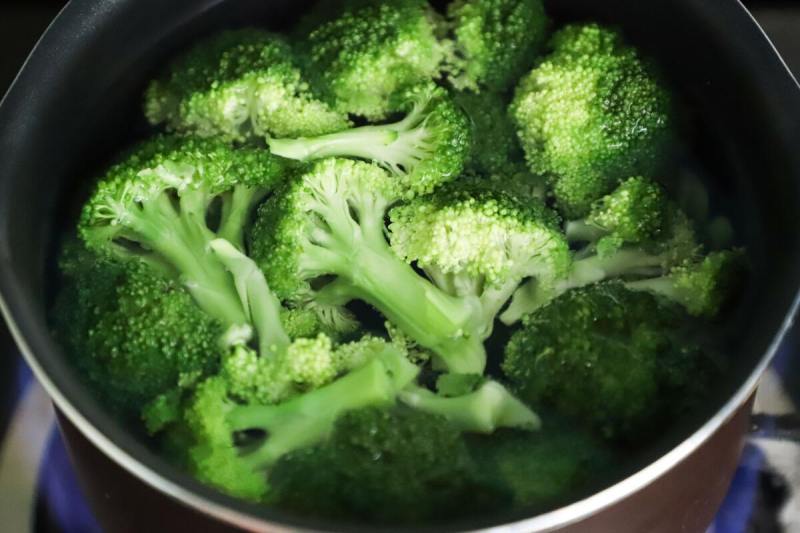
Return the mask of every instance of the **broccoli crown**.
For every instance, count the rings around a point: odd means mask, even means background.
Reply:
[[[305,161],[330,157],[353,157],[371,161],[385,168],[393,174],[407,197],[429,192],[440,184],[456,179],[462,171],[470,149],[471,133],[468,118],[460,107],[452,100],[444,89],[427,84],[404,91],[397,97],[399,109],[408,111],[406,117],[395,123],[365,126],[313,138],[285,139],[271,139],[267,142],[273,154],[287,158]]]
[[[438,76],[443,50],[435,35],[434,15],[425,0],[399,0],[395,2],[349,2],[339,17],[326,22],[310,33],[306,44],[307,70],[316,88],[337,111],[360,115],[372,120],[384,118],[392,111],[392,95]]]
[[[68,353],[103,400],[124,414],[137,414],[146,403],[175,388],[189,387],[204,376],[216,370],[219,360],[218,339],[222,332],[221,325],[198,308],[188,293],[174,282],[159,275],[142,262],[134,261],[120,265],[101,259],[78,244],[67,247],[61,262],[65,280],[55,310],[54,323],[57,337],[62,341]]]
[[[532,64],[546,38],[549,22],[541,0],[457,0],[450,3],[447,14],[449,23],[453,30],[454,44],[450,82],[460,90],[480,91],[484,89],[503,91],[518,80]]]
[[[533,433],[516,430],[501,430],[489,436],[466,436],[470,452],[486,475],[500,486],[507,487],[513,496],[513,505],[518,509],[544,511],[566,501],[584,488],[590,480],[595,479],[612,464],[612,457],[602,445],[585,433],[569,427],[566,423],[551,424],[545,421],[545,430]]]
[[[399,196],[397,185],[383,169],[371,164],[343,159],[323,159],[299,179],[289,181],[259,208],[251,233],[251,255],[264,272],[270,286],[281,299],[291,299],[303,296],[311,291],[309,281],[326,274],[347,274],[352,266],[347,259],[336,252],[355,250],[353,243],[332,243],[322,238],[322,230],[325,225],[340,223],[339,217],[350,216],[350,209],[364,209],[363,215],[369,219],[379,217],[381,229],[384,208]],[[371,208],[375,211],[367,212]]]
[[[669,398],[680,398],[678,390],[665,393],[660,373],[673,359],[685,357],[685,353],[699,351],[693,344],[682,341],[677,332],[685,317],[678,308],[659,301],[649,294],[627,290],[622,284],[610,282],[568,291],[524,319],[524,327],[513,335],[507,346],[502,367],[521,399],[535,407],[542,406],[552,407],[562,415],[574,417],[610,439],[633,440],[646,434],[661,406],[669,403]]]
[[[432,268],[443,274],[463,274],[482,279],[489,284],[501,285],[510,278],[516,280],[535,274],[541,278],[554,279],[563,276],[568,271],[571,260],[569,249],[559,227],[559,217],[539,202],[532,201],[524,204],[505,194],[476,186],[466,187],[459,183],[393,208],[390,212],[390,237],[392,248],[402,257],[409,261],[414,261],[426,271]]]
[[[588,224],[601,228],[607,234],[598,241],[597,246],[599,255],[608,255],[614,252],[623,244],[637,244],[657,241],[669,230],[670,220],[670,212],[673,207],[662,190],[656,183],[641,177],[633,177],[622,182],[614,191],[595,203],[586,220]]]
[[[548,175],[560,209],[571,218],[586,216],[595,201],[613,189],[621,179],[639,173],[650,173],[657,162],[669,135],[671,102],[668,93],[658,82],[636,50],[625,45],[619,32],[594,24],[568,25],[552,38],[552,52],[519,83],[511,109],[529,166],[534,173]]]
[[[470,120],[472,129],[472,145],[465,168],[471,173],[486,176],[495,176],[501,180],[507,180],[511,175],[528,171],[523,162],[523,155],[516,133],[516,128],[507,112],[507,104],[502,96],[497,93],[484,92],[479,95],[467,92],[454,95],[455,102],[461,106]]]
[[[330,518],[344,518],[373,523],[399,523],[439,521],[492,510],[506,502],[508,495],[483,480],[459,432],[442,418],[409,409],[397,408],[390,410],[370,408],[348,413],[339,419],[330,438],[316,446],[286,455],[275,466],[270,477],[277,504],[299,514]]]
[[[401,353],[390,346],[367,363],[332,382],[278,404],[236,403],[231,396],[231,384],[222,376],[213,376],[198,386],[184,413],[184,418],[193,443],[188,455],[188,465],[199,479],[230,494],[254,500],[261,500],[270,490],[267,481],[267,473],[281,457],[296,450],[315,445],[331,433],[337,420],[347,412],[368,407],[387,407],[394,403],[398,391],[406,387],[416,378],[419,369]]]
[[[197,134],[202,137],[215,137],[230,141],[243,141],[252,136],[276,135],[283,136],[316,135],[347,128],[350,124],[345,114],[339,113],[315,98],[292,59],[293,51],[281,37],[255,28],[223,32],[199,43],[169,65],[164,76],[150,84],[145,95],[145,110],[148,120],[153,124],[165,123],[170,130]]]

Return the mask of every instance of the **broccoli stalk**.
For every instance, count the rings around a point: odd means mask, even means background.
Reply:
[[[383,352],[361,367],[327,385],[276,405],[237,404],[230,400],[228,385],[223,377],[211,378],[199,386],[185,416],[196,443],[190,453],[190,463],[199,478],[231,494],[255,500],[264,496],[268,490],[266,479],[268,469],[282,456],[296,449],[312,445],[324,439],[331,431],[337,418],[347,411],[373,406],[388,406],[394,403],[397,392],[413,381],[419,369],[394,348],[387,347]],[[256,432],[265,434],[265,438],[242,442],[239,436]]]
[[[136,147],[127,158],[107,172],[83,210],[79,231],[88,247],[101,253],[123,259],[140,258],[172,276],[183,284],[203,311],[226,327],[248,324],[249,311],[243,307],[234,283],[225,266],[210,250],[209,245],[215,238],[224,237],[242,249],[245,223],[252,209],[278,179],[282,166],[265,151],[249,149],[235,150],[218,141],[158,136]],[[221,204],[219,228],[215,231],[209,225],[218,199]]]
[[[385,171],[374,165],[349,160],[327,159],[319,162],[306,174],[269,199],[260,209],[251,234],[251,254],[265,273],[270,284],[280,297],[289,299],[308,294],[313,280],[335,276],[335,297],[341,300],[360,299],[375,307],[417,343],[437,354],[448,370],[463,373],[483,373],[486,357],[480,332],[481,308],[475,298],[450,296],[415,272],[413,268],[397,257],[386,241],[384,219],[388,207],[398,199],[397,184]]]
[[[410,95],[413,104],[406,117],[396,123],[365,126],[312,138],[286,139],[267,139],[272,154],[292,159],[306,161],[330,157],[352,157],[374,162],[382,166],[398,177],[399,181],[414,194],[430,192],[439,183],[455,179],[460,174],[468,154],[471,134],[467,116],[453,102],[442,89],[425,86]]]

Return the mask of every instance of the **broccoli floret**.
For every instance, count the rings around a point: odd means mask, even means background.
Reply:
[[[667,274],[662,277],[631,281],[625,284],[630,289],[647,291],[660,295],[685,307],[691,315],[710,317],[717,315],[728,300],[735,295],[742,282],[746,268],[742,251],[728,251],[714,252],[695,262],[688,261],[674,268]]]
[[[450,75],[449,81],[457,89],[481,92],[485,89],[504,92],[530,68],[546,39],[549,22],[541,0],[455,0],[448,7],[447,14],[448,24],[452,32],[452,48],[446,69]]]
[[[314,97],[293,60],[293,51],[281,37],[261,30],[247,29],[223,32],[196,45],[169,65],[164,75],[150,84],[145,95],[145,113],[151,124],[165,124],[169,130],[193,133],[202,137],[215,137],[230,141],[243,141],[252,137],[317,135],[347,128],[351,125],[345,114],[337,112]]]
[[[306,161],[330,157],[352,157],[374,162],[390,171],[397,179],[406,195],[422,194],[432,191],[437,185],[457,178],[463,169],[470,145],[471,132],[467,117],[442,88],[424,86],[408,93],[413,105],[403,120],[390,124],[365,126],[313,138],[285,139],[270,139],[267,144],[275,155],[297,160]]]
[[[171,275],[185,287],[204,311],[226,327],[247,324],[248,310],[243,308],[234,284],[224,266],[210,251],[210,241],[220,236],[242,249],[244,230],[253,207],[283,175],[283,165],[265,150],[249,149],[235,150],[218,141],[168,136],[157,136],[139,145],[119,163],[111,167],[100,181],[83,209],[78,230],[88,247],[100,253],[122,259],[138,258]],[[219,221],[213,231],[209,222],[215,218]]]
[[[539,429],[540,421],[537,415],[499,383],[488,379],[473,392],[455,396],[445,396],[434,393],[422,387],[416,386],[406,388],[399,396],[401,401],[417,410],[443,417],[459,430],[467,432],[490,433],[501,427],[507,428],[511,427],[529,430]]]
[[[543,512],[565,502],[587,488],[590,482],[602,476],[613,464],[613,457],[603,446],[584,432],[571,428],[565,423],[552,424],[545,421],[545,430],[535,433],[512,430],[498,431],[490,436],[474,435],[466,438],[472,456],[486,475],[500,486],[507,487],[513,496],[513,506],[521,510]]]
[[[568,291],[526,318],[522,329],[513,335],[507,346],[502,367],[519,398],[535,408],[551,407],[564,416],[573,417],[608,438],[629,441],[644,437],[658,422],[661,411],[672,402],[686,402],[686,387],[673,387],[681,381],[672,377],[667,381],[663,373],[675,362],[689,373],[682,382],[696,384],[710,376],[691,372],[694,366],[685,362],[706,357],[697,346],[682,338],[681,327],[686,319],[679,307],[664,303],[648,293],[628,290],[623,284],[612,282]],[[694,386],[692,390],[701,392],[702,387]]]
[[[319,162],[299,179],[289,182],[260,207],[250,237],[250,251],[281,299],[304,298],[315,290],[311,283],[326,279],[330,284],[319,292],[332,288],[327,295],[338,303],[359,299],[372,305],[422,347],[432,350],[450,371],[468,373],[483,373],[486,357],[478,324],[482,318],[479,302],[472,298],[451,296],[430,283],[394,254],[386,240],[384,219],[389,206],[399,199],[398,184],[388,173],[374,165],[345,159],[326,159]]]
[[[219,359],[218,339],[223,330],[220,324],[197,307],[188,293],[173,281],[161,276],[139,260],[120,264],[108,261],[86,250],[82,244],[75,243],[66,247],[60,266],[65,279],[55,307],[54,324],[57,338],[63,343],[68,354],[104,402],[118,412],[135,417],[147,403],[177,388],[190,388],[196,381],[217,370]]]
[[[436,37],[436,15],[425,0],[398,0],[393,2],[366,1],[345,2],[344,10],[339,17],[324,23],[309,34],[305,44],[306,70],[315,87],[337,111],[363,116],[371,120],[383,119],[391,112],[399,110],[394,96],[421,83],[432,80],[438,76],[443,55],[443,48]]]
[[[317,446],[287,454],[274,467],[270,479],[278,506],[306,516],[347,519],[373,523],[401,524],[438,521],[482,513],[502,508],[508,501],[508,494],[486,481],[470,455],[458,430],[439,417],[403,408],[384,410],[371,408],[347,413],[338,422],[330,438]]]
[[[529,166],[534,173],[548,176],[560,209],[571,219],[586,216],[594,202],[609,192],[624,178],[639,174],[651,174],[665,150],[671,127],[670,97],[635,49],[626,45],[618,32],[595,24],[568,25],[554,36],[551,44],[554,51],[519,83],[511,109]]]
[[[311,303],[300,307],[281,308],[281,321],[285,330],[290,338],[310,338],[323,334],[335,341],[346,341],[358,336],[361,325],[345,309],[337,308],[332,308]]]
[[[459,181],[430,195],[417,198],[390,211],[390,245],[399,256],[421,268],[440,289],[455,296],[477,298],[481,305],[483,336],[488,337],[497,314],[524,278],[533,277],[549,285],[566,276],[570,269],[571,257],[568,245],[560,230],[558,216],[538,201],[519,202],[507,194],[483,188],[481,183],[470,183]]]
[[[375,406],[392,406],[398,392],[414,380],[419,369],[396,349],[388,347],[383,352],[359,368],[326,385],[276,405],[238,404],[231,399],[229,383],[222,377],[212,377],[198,386],[184,416],[195,441],[189,454],[190,467],[200,480],[232,495],[252,500],[261,500],[269,491],[267,480],[268,471],[282,456],[295,450],[313,445],[325,439],[331,432],[337,419],[348,411]]]
[[[609,256],[614,253],[624,244],[640,244],[659,240],[664,232],[669,231],[671,218],[675,210],[674,206],[667,198],[662,188],[655,183],[642,177],[632,177],[621,183],[614,191],[595,203],[586,219],[567,222],[566,233],[569,240],[595,242],[599,256]]]

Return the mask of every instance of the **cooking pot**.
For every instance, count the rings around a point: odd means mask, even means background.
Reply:
[[[257,24],[279,31],[309,7],[303,0],[73,0],[60,13],[36,47],[0,107],[0,305],[19,347],[58,408],[60,423],[90,503],[106,531],[315,530],[367,530],[360,526],[325,523],[232,499],[202,485],[168,463],[109,414],[88,391],[51,336],[46,318],[55,279],[54,253],[60,236],[74,221],[75,210],[92,178],[117,150],[148,132],[139,106],[143,87],[169,57],[197,38],[221,28]],[[752,264],[751,283],[736,312],[726,317],[723,327],[730,367],[704,407],[653,438],[655,445],[632,456],[619,475],[572,504],[537,516],[490,516],[435,527],[436,531],[496,528],[503,531],[703,531],[713,517],[734,472],[747,428],[752,394],[796,311],[800,266],[800,91],[778,54],[744,7],[737,0],[554,0],[547,6],[558,21],[590,19],[621,26],[629,39],[655,58],[668,82],[690,111],[685,128],[691,149],[702,161],[716,207],[730,212],[741,243],[747,248]]]

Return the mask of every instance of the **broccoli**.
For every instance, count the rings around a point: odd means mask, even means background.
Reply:
[[[709,357],[682,334],[681,327],[686,318],[680,307],[664,302],[645,292],[631,291],[619,282],[609,282],[568,291],[524,319],[522,329],[513,335],[506,348],[502,369],[519,398],[535,408],[552,408],[562,415],[575,418],[607,438],[628,441],[644,438],[656,425],[671,402],[687,403],[687,387],[672,387],[693,382],[692,391],[700,392],[714,374],[694,372],[694,368],[713,368],[702,361]],[[682,380],[673,375],[667,380],[664,374],[676,363],[687,373]]]
[[[374,121],[387,117],[389,113],[399,110],[395,96],[410,88],[438,77],[445,49],[436,38],[436,15],[425,0],[398,0],[391,2],[365,1],[344,2],[344,10],[339,17],[323,23],[311,32],[304,43],[306,70],[312,83],[328,103],[338,112],[360,115]]]
[[[392,172],[408,195],[428,193],[441,183],[456,179],[462,171],[469,151],[471,130],[466,116],[443,89],[425,86],[406,93],[413,105],[403,120],[389,124],[364,126],[314,138],[284,139],[271,139],[267,142],[273,154],[292,159],[306,161],[329,157],[352,157],[374,162]]]
[[[253,207],[283,176],[284,165],[264,150],[248,149],[235,150],[218,141],[168,136],[157,136],[137,146],[121,161],[108,170],[83,208],[78,230],[89,248],[103,254],[121,259],[137,258],[170,275],[185,287],[203,311],[226,327],[248,324],[247,311],[243,308],[232,279],[221,262],[209,250],[210,241],[220,237],[243,249],[243,234]],[[216,217],[216,225],[209,224]]]
[[[636,50],[626,45],[618,32],[595,24],[568,25],[553,37],[551,44],[553,51],[519,83],[511,109],[531,172],[549,177],[558,206],[570,218],[579,218],[586,215],[595,201],[612,190],[624,178],[638,174],[650,174],[663,156],[672,125],[670,96],[657,80],[647,62],[643,61]]]
[[[445,187],[427,196],[417,198],[391,210],[389,230],[392,249],[401,257],[421,268],[440,289],[455,296],[477,298],[481,305],[483,337],[489,337],[495,317],[524,278],[532,276],[549,285],[566,276],[570,269],[571,257],[567,243],[560,230],[558,216],[533,199],[523,204],[507,194],[482,187],[480,182],[469,185],[458,181],[451,187]]]
[[[508,488],[513,497],[513,506],[520,510],[542,512],[566,502],[568,498],[588,488],[592,481],[604,475],[614,463],[614,458],[603,445],[590,436],[562,421],[551,423],[548,419],[545,423],[546,430],[534,433],[512,430],[498,431],[490,436],[478,435],[466,437],[470,452],[483,472],[499,486]]]
[[[293,52],[283,38],[261,30],[247,29],[223,32],[197,44],[169,65],[164,75],[150,84],[145,95],[145,111],[150,124],[164,124],[171,130],[231,141],[244,141],[253,137],[317,135],[347,128],[351,125],[345,114],[336,111],[315,98],[293,59]]]
[[[275,465],[269,480],[273,490],[275,503],[281,507],[306,516],[344,519],[375,523],[401,524],[439,521],[503,509],[510,499],[508,492],[487,481],[472,458],[458,430],[440,417],[404,408],[385,410],[369,408],[350,412],[339,419],[330,438],[317,446],[287,454]]]
[[[238,404],[231,398],[230,385],[223,376],[213,376],[199,385],[184,415],[194,443],[189,453],[189,465],[200,480],[232,495],[252,500],[260,500],[270,492],[267,477],[270,467],[285,454],[304,447],[311,446],[326,438],[333,428],[338,417],[349,411],[372,406],[392,406],[399,391],[414,380],[419,369],[395,348],[388,347],[361,367],[328,384],[279,404],[265,405],[254,403]]]
[[[486,357],[481,335],[483,315],[477,298],[455,297],[442,291],[421,276],[395,255],[386,241],[384,218],[387,210],[400,196],[397,184],[386,171],[372,164],[342,159],[323,159],[298,179],[288,182],[259,208],[250,236],[250,250],[276,293],[283,299],[303,298],[316,289],[333,303],[339,304],[356,299],[365,301],[375,307],[419,345],[433,351],[450,371],[465,373],[483,373]],[[326,278],[329,284],[320,289],[313,284]]]
[[[452,33],[452,48],[445,69],[450,74],[449,81],[457,89],[481,92],[485,89],[501,92],[509,88],[530,68],[546,39],[549,22],[541,0],[454,0],[447,8],[447,23]]]
[[[147,403],[177,388],[190,388],[195,382],[216,371],[219,363],[218,339],[223,330],[219,323],[196,306],[188,292],[171,280],[161,276],[139,260],[118,264],[98,257],[78,242],[66,246],[59,265],[65,279],[53,315],[56,336],[99,397],[116,411],[126,416],[136,416]]]

